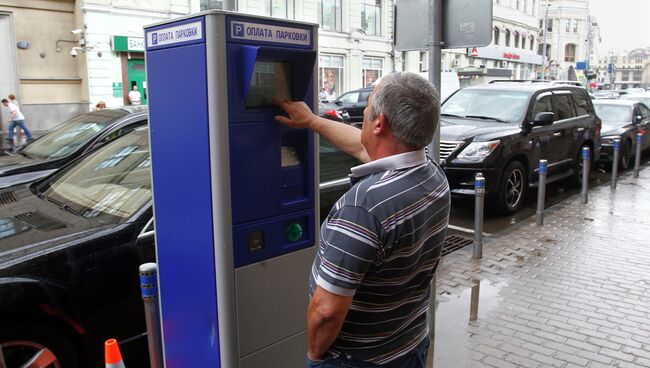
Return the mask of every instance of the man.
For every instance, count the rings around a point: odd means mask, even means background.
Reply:
[[[304,103],[283,101],[280,105],[290,117],[277,116],[276,120],[293,127],[311,129],[327,138],[344,151],[366,163],[352,169],[352,187],[335,205],[322,225],[319,248],[314,261],[310,281],[310,302],[307,313],[308,367],[406,367],[410,368],[425,367],[427,350],[429,346],[427,317],[430,295],[430,283],[439,260],[448,222],[450,202],[449,186],[441,168],[426,158],[424,148],[432,139],[437,123],[439,108],[439,95],[428,81],[412,73],[395,73],[384,77],[372,92],[365,110],[362,129],[316,117]]]
[[[18,126],[22,129],[25,134],[28,141],[31,141],[33,138],[30,132],[25,125],[24,120],[24,116],[20,110],[19,107],[11,103],[6,99],[1,100],[3,106],[9,110],[10,115],[8,119],[8,135],[6,140],[13,143],[14,131],[15,127]]]
[[[131,105],[140,105],[141,103],[141,95],[138,89],[137,85],[133,85],[132,89],[133,90],[129,92],[128,97],[129,101]]]

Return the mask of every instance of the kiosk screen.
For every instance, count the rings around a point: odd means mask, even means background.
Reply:
[[[251,79],[249,89],[249,93],[246,99],[246,108],[270,107],[274,105],[271,98],[274,96],[281,100],[291,100],[290,83],[290,68],[289,63],[285,62],[271,61],[257,61],[254,66],[254,70]]]

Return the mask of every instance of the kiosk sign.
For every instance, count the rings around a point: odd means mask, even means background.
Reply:
[[[147,32],[147,46],[151,47],[167,45],[183,42],[198,40],[203,39],[202,30],[202,22],[198,21],[172,27],[154,30],[154,31]]]
[[[259,41],[275,43],[300,45],[307,46],[311,46],[311,30],[298,28],[293,28],[267,24],[236,21],[231,21],[231,38],[236,39],[254,41]]]

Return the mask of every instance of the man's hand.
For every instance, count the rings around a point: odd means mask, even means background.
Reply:
[[[279,122],[294,128],[309,128],[313,129],[313,124],[316,117],[307,105],[301,101],[294,102],[285,100],[281,101],[274,97],[273,96],[273,101],[283,110],[289,115],[289,118],[279,115],[274,118]]]

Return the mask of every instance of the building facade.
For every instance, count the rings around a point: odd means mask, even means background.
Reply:
[[[546,48],[548,60],[547,74],[551,79],[570,80],[578,80],[581,74],[576,72],[576,66],[578,62],[587,62],[594,49],[593,21],[589,14],[589,0],[549,0],[544,5],[541,16],[540,29],[545,18],[546,22]]]
[[[624,51],[622,52],[611,50],[604,56],[599,59],[598,84],[600,89],[615,89],[626,90],[632,88],[639,88],[650,89],[650,47],[640,48],[628,52]]]

